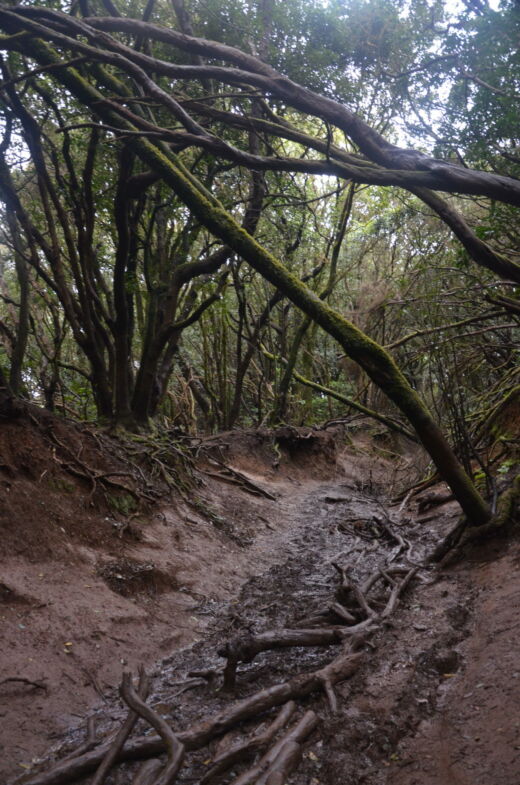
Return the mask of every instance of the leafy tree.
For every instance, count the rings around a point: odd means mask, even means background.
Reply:
[[[180,357],[179,368],[192,393],[209,412],[214,399],[221,424],[233,424],[239,415],[245,380],[264,330],[277,333],[275,355],[287,356],[289,366],[281,376],[269,357],[261,374],[265,389],[275,379],[279,417],[285,415],[290,379],[301,345],[311,353],[322,339],[311,324],[321,327],[363,371],[355,386],[362,396],[366,379],[378,387],[410,422],[471,520],[485,523],[490,514],[419,395],[417,377],[434,363],[400,349],[416,338],[396,334],[414,321],[406,303],[392,312],[392,298],[401,297],[410,273],[423,288],[440,252],[432,234],[423,238],[421,223],[442,226],[452,267],[462,283],[474,263],[507,287],[520,282],[520,266],[506,242],[506,222],[488,222],[494,204],[508,210],[520,203],[519,181],[481,155],[468,166],[458,148],[468,140],[461,134],[453,150],[404,147],[402,133],[390,125],[409,103],[428,132],[445,83],[453,23],[442,3],[412,2],[406,14],[391,3],[363,2],[289,4],[298,14],[297,30],[285,4],[259,3],[246,18],[244,6],[194,6],[190,15],[182,2],[173,2],[179,33],[164,9],[150,4],[123,17],[111,0],[105,0],[108,12],[83,0],[71,15],[43,5],[0,9],[4,51],[4,113],[30,147],[39,207],[25,205],[5,153],[1,179],[3,200],[16,217],[34,270],[61,303],[74,338],[88,360],[98,411],[108,417],[146,421],[164,397],[182,332],[190,328],[191,347],[200,323],[206,356],[220,352],[224,360],[212,363],[214,374],[193,374],[192,358]],[[407,196],[359,199],[349,230],[355,253],[342,251],[340,239],[346,225],[332,205],[347,184],[402,188]],[[311,272],[303,267],[303,250],[312,239],[320,246],[329,274],[302,282]],[[277,290],[251,305],[250,291],[259,283],[244,262]],[[415,232],[415,251],[423,261],[422,267],[405,252],[396,252],[397,238]],[[301,193],[302,210],[280,211],[276,192],[291,193]],[[405,376],[388,352],[367,333],[404,351]],[[432,377],[431,402],[438,407],[444,382],[440,367]],[[461,52],[470,57],[472,36],[455,32]],[[493,304],[514,311],[517,302],[514,296],[500,294]],[[332,184],[332,198],[322,200],[325,189],[309,185],[315,177]],[[297,324],[284,297],[306,314]],[[102,183],[100,208],[93,197],[95,176]],[[234,396],[225,378],[229,367],[234,368]],[[481,312],[450,323],[489,317]],[[320,205],[318,222],[311,204],[315,195]],[[430,113],[427,123],[419,116],[424,105]],[[484,3],[479,18],[492,19]],[[34,101],[43,97],[43,115]],[[359,275],[352,292],[352,269]],[[385,211],[377,216],[377,198]],[[344,285],[347,302],[338,295]]]

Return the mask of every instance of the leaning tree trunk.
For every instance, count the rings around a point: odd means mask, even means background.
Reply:
[[[406,416],[434,462],[442,478],[447,482],[466,515],[473,525],[485,524],[491,517],[490,509],[473,485],[426,406],[411,387],[391,356],[380,346],[324,302],[294,275],[288,271],[282,263],[248,234],[167,147],[159,142],[155,144],[138,135],[138,130],[113,109],[103,95],[72,68],[54,71],[56,78],[70,90],[77,100],[88,107],[102,120],[111,126],[137,135],[128,135],[126,143],[140,158],[168,184],[204,226],[221,239],[298,307],[339,342],[346,354],[355,360]],[[26,44],[22,41],[13,42],[13,47],[23,50],[26,45],[30,56],[42,65],[55,66],[62,60],[51,47],[40,39],[32,39]],[[112,91],[124,96],[127,90],[121,82],[98,66],[95,72]]]

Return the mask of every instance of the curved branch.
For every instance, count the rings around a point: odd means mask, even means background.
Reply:
[[[88,17],[81,21],[48,9],[18,6],[14,12],[4,10],[0,13],[4,18],[15,20],[39,34],[45,31],[50,40],[89,54],[97,53],[97,59],[119,64],[133,67],[135,78],[141,83],[146,83],[163,104],[169,102],[172,113],[196,134],[206,135],[203,128],[194,123],[178,103],[146,76],[149,69],[178,78],[215,78],[223,81],[258,86],[297,109],[322,118],[345,132],[368,158],[385,167],[413,175],[410,184],[421,185],[420,176],[426,175],[423,186],[446,191],[485,195],[520,207],[520,180],[480,171],[467,169],[446,161],[429,157],[415,150],[401,148],[388,142],[383,136],[339,102],[297,84],[257,58],[225,44],[189,36],[167,28],[133,19],[110,17]],[[156,59],[121,44],[105,32],[125,32],[169,44],[184,51],[237,64],[240,69],[199,66],[177,66]],[[46,28],[30,21],[30,17],[55,23],[58,28],[79,32],[109,48],[113,51],[91,47],[50,28]]]

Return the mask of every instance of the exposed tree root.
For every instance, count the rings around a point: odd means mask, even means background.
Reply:
[[[227,658],[227,662],[224,672],[224,688],[229,689],[235,687],[236,669],[240,662],[250,663],[260,652],[281,648],[299,646],[325,646],[340,643],[342,638],[340,629],[312,629],[308,630],[302,629],[293,630],[289,629],[271,631],[254,636],[253,635],[237,636],[223,646],[218,652],[219,656]]]
[[[410,498],[417,495],[423,491],[441,482],[441,478],[437,471],[433,473],[433,474],[424,480],[420,480],[412,485],[407,487],[398,494],[392,498],[392,502],[399,502],[405,499],[408,501]]]
[[[132,782],[132,785],[153,785],[159,772],[163,768],[163,763],[157,759],[152,759],[144,762],[141,766],[137,774]]]
[[[84,742],[65,758],[65,760],[75,758],[87,752],[95,747],[97,743],[95,721],[95,717],[89,717],[87,721],[87,734]]]
[[[330,663],[317,671],[299,675],[288,681],[262,690],[237,702],[189,729],[176,735],[188,752],[199,749],[238,724],[261,715],[273,708],[324,689],[332,690],[336,684],[350,677],[358,670],[364,659],[363,653],[353,653],[351,647],[347,644],[338,656]],[[112,742],[108,742],[94,750],[69,761],[62,761],[50,770],[35,774],[24,781],[24,785],[68,785],[89,774],[96,769],[112,746]],[[165,752],[165,742],[159,737],[144,736],[127,742],[117,757],[118,762],[156,757]]]
[[[251,737],[243,742],[234,745],[215,757],[212,766],[200,781],[200,785],[205,785],[240,761],[246,760],[266,747],[280,730],[284,727],[296,710],[296,703],[289,700],[278,714],[274,721],[265,728],[261,728]]]
[[[341,576],[341,582],[337,594],[339,602],[332,605],[331,610],[350,626],[335,626],[305,629],[306,628],[274,630],[254,635],[240,635],[227,642],[218,652],[220,656],[225,657],[227,661],[224,671],[224,689],[231,689],[235,686],[237,665],[241,662],[249,663],[261,652],[274,649],[298,646],[325,646],[337,644],[349,637],[353,639],[358,635],[374,631],[381,622],[394,612],[400,596],[417,572],[418,568],[409,569],[400,567],[396,568],[381,569],[360,586],[349,576],[346,569],[333,562],[333,566]],[[391,590],[387,602],[379,613],[369,604],[366,595],[381,578],[389,585]],[[404,578],[398,583],[392,575],[401,574],[405,572]],[[323,624],[326,615],[313,617]],[[358,607],[350,607],[353,601]],[[349,603],[349,608],[345,607],[343,603]]]
[[[510,486],[499,499],[497,512],[489,523],[479,526],[470,526],[465,518],[461,519],[434,550],[430,557],[430,561],[446,564],[451,563],[463,557],[467,547],[473,544],[477,544],[497,536],[507,534],[511,528],[518,523],[518,503],[520,499],[520,475],[518,475]]]
[[[167,762],[164,768],[153,781],[153,785],[172,785],[183,763],[185,752],[185,748],[168,724],[150,707],[140,697],[133,688],[130,673],[124,673],[121,689],[121,695],[125,701],[135,713],[150,723],[161,738],[167,753]]]
[[[224,670],[224,687],[231,688],[235,685],[237,665],[241,662],[251,662],[259,652],[293,646],[341,646],[340,651],[332,661],[315,671],[298,675],[284,682],[266,688],[236,702],[186,730],[175,732],[144,700],[148,690],[148,681],[143,670],[140,674],[139,695],[133,688],[130,675],[125,673],[120,694],[131,710],[120,730],[113,739],[81,754],[79,750],[50,769],[26,778],[24,785],[69,785],[95,771],[91,785],[101,785],[116,764],[126,761],[158,758],[166,753],[167,761],[148,760],[135,776],[134,785],[173,785],[182,766],[186,753],[200,749],[242,723],[253,720],[259,721],[274,708],[283,707],[267,726],[261,727],[230,747],[216,754],[211,766],[202,778],[201,785],[210,785],[237,764],[249,761],[263,751],[261,758],[234,779],[232,785],[282,785],[297,766],[302,754],[302,744],[319,722],[313,711],[307,712],[276,741],[277,736],[297,710],[297,701],[314,692],[324,691],[331,713],[337,713],[338,707],[335,685],[356,673],[366,656],[359,650],[396,610],[400,598],[419,568],[385,564],[362,582],[355,581],[344,566],[333,563],[341,581],[329,614],[342,622],[323,627],[316,628],[272,630],[255,635],[238,635],[224,645],[219,653],[228,660]],[[138,716],[150,724],[158,735],[128,739]],[[377,595],[370,594],[377,585]]]
[[[256,765],[232,781],[232,785],[266,785],[277,782],[283,783],[288,775],[297,765],[301,757],[302,743],[312,732],[319,722],[317,715],[312,711],[308,711],[301,719],[284,734],[264,755]]]
[[[64,452],[70,456],[72,463],[61,460],[54,456],[56,461],[64,469],[75,476],[88,481],[91,485],[91,498],[95,492],[98,482],[110,488],[122,491],[130,495],[137,501],[143,498],[153,502],[153,497],[151,497],[143,491],[138,491],[126,484],[112,478],[116,476],[122,476],[133,477],[132,473],[123,471],[111,472],[99,472],[90,467],[69,449],[56,435],[51,429],[48,432],[53,442]]]
[[[215,464],[217,471],[201,470],[206,474],[217,479],[240,487],[247,492],[257,496],[261,496],[270,500],[276,500],[276,497],[241,473],[228,465],[214,458],[208,459],[211,464]]]
[[[98,768],[92,781],[91,785],[102,785],[118,757],[120,752],[135,726],[138,718],[138,713],[131,708],[129,713],[115,737],[106,755]],[[150,686],[149,680],[143,668],[140,667],[138,692],[141,698],[146,699]],[[124,690],[126,683],[130,678],[129,674],[125,674],[121,688],[122,697],[124,697]]]
[[[418,503],[418,510],[419,514],[426,511],[435,506],[439,506],[449,501],[452,501],[455,497],[449,490],[444,492],[438,493],[423,494]]]
[[[347,610],[343,605],[337,602],[330,605],[330,610],[337,615],[340,619],[348,624],[356,624],[356,617]]]

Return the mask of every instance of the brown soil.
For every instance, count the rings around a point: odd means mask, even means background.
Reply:
[[[255,432],[222,434],[199,445],[199,468],[204,484],[191,489],[191,503],[170,495],[130,516],[116,510],[105,493],[63,466],[66,455],[49,435],[52,430],[85,465],[105,473],[128,470],[115,450],[106,451],[94,433],[38,414],[36,424],[27,416],[0,425],[1,544],[0,593],[1,656],[0,665],[0,780],[12,779],[27,769],[54,744],[65,752],[81,742],[87,712],[94,711],[101,735],[109,732],[124,714],[115,689],[123,669],[144,662],[155,677],[151,703],[180,728],[228,703],[230,699],[204,683],[173,698],[190,669],[222,666],[215,649],[232,634],[289,626],[331,601],[337,581],[329,562],[335,559],[350,566],[359,579],[371,572],[392,549],[392,544],[372,532],[369,522],[388,504],[387,495],[405,475],[413,481],[411,461],[371,447],[366,436],[355,436],[355,444],[340,450],[337,433],[285,429],[277,434]],[[365,667],[339,689],[340,714],[332,717],[323,696],[305,702],[321,716],[321,724],[307,746],[302,765],[290,782],[299,785],[362,783],[369,785],[517,785],[520,779],[519,543],[512,541],[476,549],[465,563],[448,569],[423,571],[423,582],[415,582],[391,624],[377,634]],[[238,696],[328,662],[334,654],[326,648],[269,652],[240,667]],[[419,515],[416,500],[403,511],[388,508],[413,547],[413,558],[420,558],[456,520],[457,508],[453,501]],[[215,471],[215,460],[227,464],[274,497],[256,496]],[[195,758],[185,781],[198,782],[204,761]],[[134,477],[117,476],[130,489],[142,490]]]

